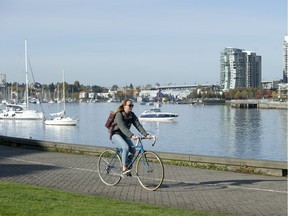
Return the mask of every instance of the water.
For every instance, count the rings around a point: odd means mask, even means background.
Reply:
[[[287,161],[287,110],[265,109],[237,109],[226,106],[203,106],[181,105],[164,105],[160,108],[164,111],[175,112],[180,115],[175,122],[164,123],[150,122],[142,122],[147,131],[152,131],[158,135],[158,141],[155,146],[145,145],[145,149],[163,152],[167,152],[226,157],[252,159],[266,160]],[[104,126],[110,110],[113,110],[119,105],[115,103],[71,103],[66,105],[68,115],[76,117],[80,120],[78,126],[45,126],[42,121],[22,121],[0,120],[1,135],[35,139],[76,144],[111,147],[115,146],[109,141],[107,129]],[[56,112],[61,110],[62,104],[42,104],[45,114]],[[135,104],[133,111],[139,116],[148,106]],[[133,128],[133,132],[137,133]]]

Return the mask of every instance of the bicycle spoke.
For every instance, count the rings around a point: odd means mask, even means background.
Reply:
[[[119,156],[115,151],[111,150],[106,150],[100,155],[98,163],[98,173],[100,178],[106,185],[113,186],[119,183],[121,179],[121,161]]]
[[[157,190],[161,185],[163,181],[164,177],[164,170],[163,165],[159,157],[155,153],[147,151],[140,156],[137,161],[136,168],[136,173],[138,180],[142,187],[143,187],[148,190]]]

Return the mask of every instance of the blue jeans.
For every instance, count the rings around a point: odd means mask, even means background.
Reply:
[[[114,134],[112,137],[112,142],[118,146],[118,147],[122,149],[122,163],[123,165],[128,166],[131,161],[128,160],[128,155],[130,152],[131,156],[132,159],[136,151],[133,143],[130,138],[124,137],[118,134]],[[130,158],[130,155],[129,156]]]

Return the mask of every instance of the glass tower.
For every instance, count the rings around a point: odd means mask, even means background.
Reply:
[[[256,53],[236,48],[225,48],[223,52],[221,52],[220,67],[220,84],[224,90],[245,87],[261,87],[261,56],[257,56]]]

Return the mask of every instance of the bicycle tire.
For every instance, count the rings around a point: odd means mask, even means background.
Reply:
[[[100,156],[98,162],[98,172],[99,176],[103,183],[109,186],[114,186],[119,183],[122,177],[121,176],[121,169],[122,163],[119,155],[113,150],[105,150]]]
[[[151,191],[155,191],[156,190],[160,187],[163,182],[164,178],[164,167],[162,162],[159,156],[155,153],[150,151],[146,151],[137,159],[136,166],[136,175],[141,186],[147,190]]]

